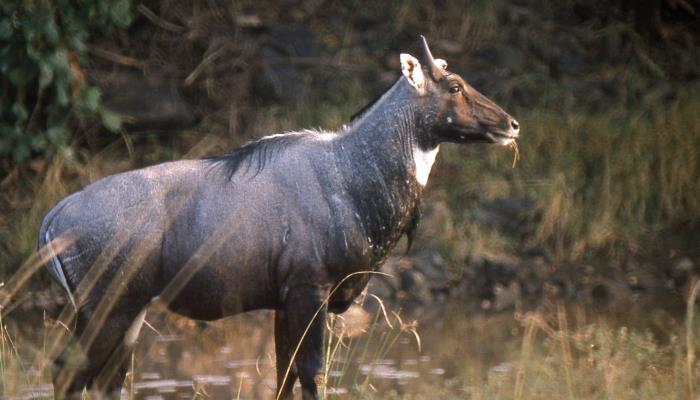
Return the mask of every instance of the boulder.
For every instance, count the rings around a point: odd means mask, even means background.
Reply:
[[[144,76],[144,74],[128,71],[103,74],[97,82],[102,92],[103,104],[106,109],[121,115],[124,126],[128,129],[134,131],[153,129],[183,129],[194,125],[197,121],[192,108],[182,94],[176,81],[156,76]]]
[[[267,34],[263,42],[259,57],[259,69],[255,78],[255,96],[267,101],[280,101],[290,104],[294,104],[305,97],[308,92],[307,83],[303,72],[300,67],[301,62],[315,55],[315,36],[310,30],[302,26],[276,27]]]

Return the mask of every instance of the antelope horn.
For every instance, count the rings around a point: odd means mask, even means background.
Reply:
[[[443,78],[444,75],[442,69],[438,66],[433,57],[429,48],[426,38],[422,34],[420,36],[422,43],[423,52],[422,59],[423,63],[427,65],[429,69],[430,74],[435,81],[438,81]]]

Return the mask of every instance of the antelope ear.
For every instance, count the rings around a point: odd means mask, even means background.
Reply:
[[[417,89],[418,91],[422,92],[425,86],[425,80],[423,72],[420,64],[418,60],[414,57],[409,54],[403,53],[400,56],[401,65],[401,69],[403,74],[411,85]]]
[[[447,63],[445,60],[441,59],[435,59],[435,63],[444,71],[448,70],[447,69]]]

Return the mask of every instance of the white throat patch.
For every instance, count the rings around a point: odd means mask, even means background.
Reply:
[[[439,146],[437,146],[433,149],[426,151],[420,149],[416,145],[413,149],[413,155],[415,166],[415,177],[417,181],[421,186],[426,186],[432,166],[439,150]]]

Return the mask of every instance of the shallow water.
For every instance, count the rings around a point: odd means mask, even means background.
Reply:
[[[149,311],[131,362],[133,369],[127,377],[122,398],[146,399],[225,398],[245,399],[274,398],[276,384],[273,333],[273,312],[259,311],[209,323],[197,322],[168,313]],[[398,395],[418,392],[421,387],[441,387],[448,380],[463,373],[463,368],[456,368],[468,352],[473,358],[479,339],[453,334],[464,323],[472,325],[475,320],[467,315],[452,311],[434,310],[430,313],[416,313],[410,318],[404,314],[400,320],[393,314],[401,311],[388,307],[386,315],[377,310],[363,311],[359,308],[345,316],[345,329],[337,319],[333,332],[363,331],[354,337],[344,337],[341,346],[337,345],[338,336],[334,334],[326,350],[334,351],[325,370],[327,385],[321,392],[328,398],[349,398],[356,393],[377,394],[392,393]],[[42,316],[24,313],[16,316],[9,324],[11,333],[23,350],[23,364],[30,365],[43,340]],[[47,374],[34,371],[28,379],[36,378],[40,384],[22,385],[15,399],[48,398],[53,392]],[[420,351],[416,336],[407,329],[416,319],[421,345]],[[487,351],[481,356],[490,363],[494,355]],[[400,328],[400,323],[404,323],[404,332]]]
[[[513,310],[494,314],[467,312],[458,305],[420,309],[407,313],[388,306],[385,314],[378,306],[365,312],[358,308],[329,324],[332,332],[363,332],[352,338],[344,337],[340,346],[336,335],[326,335],[333,339],[326,348],[331,360],[325,369],[326,385],[322,392],[328,398],[354,398],[359,392],[364,397],[404,397],[407,393],[417,398],[466,396],[485,382],[495,385],[512,386],[515,378],[517,362],[523,343],[524,313]],[[123,398],[147,399],[222,398],[248,399],[273,398],[276,386],[275,377],[272,312],[260,311],[210,323],[201,323],[163,312],[149,311],[132,361],[133,370],[127,378]],[[665,332],[678,331],[677,319],[669,311],[626,308],[624,314],[602,313],[590,308],[575,306],[568,309],[566,315],[571,329],[593,323],[614,327],[624,325],[653,332],[663,342]],[[21,342],[28,342],[33,334],[35,343],[40,343],[41,318],[16,315],[9,331]],[[39,379],[42,384],[22,387],[19,398],[45,398],[51,394],[51,385]],[[547,311],[546,306],[538,308],[542,315],[556,315],[556,307]],[[415,335],[409,330],[414,326],[420,338],[420,349]]]
[[[197,393],[209,398],[273,398],[276,389],[274,356],[272,312],[258,312],[208,324],[199,324],[170,316],[155,316],[154,329],[144,328],[137,354],[133,388],[136,399],[171,399],[192,398]],[[440,384],[447,373],[429,347],[418,350],[416,339],[410,332],[399,333],[398,322],[393,320],[393,331],[382,318],[376,325],[371,337],[369,332],[354,338],[345,338],[342,347],[335,347],[336,335],[327,350],[337,350],[326,372],[328,384],[325,390],[329,397],[347,398],[354,389],[370,392],[391,390],[400,393],[411,390],[411,386],[428,381]],[[425,328],[425,334],[432,336],[431,324]],[[384,355],[380,348],[389,346],[393,342]]]

